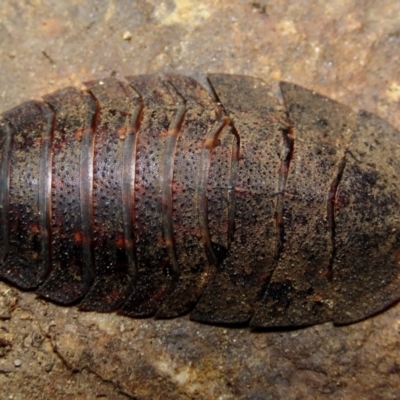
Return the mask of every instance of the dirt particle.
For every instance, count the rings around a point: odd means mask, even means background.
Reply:
[[[126,30],[123,34],[122,38],[124,39],[122,40],[129,41],[132,39],[132,35],[131,32],[127,31]]]

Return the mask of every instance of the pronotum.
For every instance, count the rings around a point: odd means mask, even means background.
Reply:
[[[400,299],[400,135],[391,125],[366,111],[354,112],[350,108],[294,84],[280,82],[279,87],[251,77],[217,74],[208,76],[208,91],[192,78],[178,75],[147,75],[88,82],[83,90],[67,88],[46,96],[40,101],[27,102],[3,114],[0,123],[0,277],[23,289],[32,290],[43,297],[60,304],[77,304],[81,309],[105,312],[117,310],[127,316],[169,318],[190,312],[193,320],[217,324],[243,323],[262,328],[310,325],[330,321],[340,325],[359,321],[384,309]]]

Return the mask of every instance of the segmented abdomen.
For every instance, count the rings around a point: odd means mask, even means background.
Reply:
[[[144,75],[119,81],[113,78],[85,83],[86,90],[68,88],[44,97],[44,102],[28,102],[3,114],[0,129],[1,277],[24,289],[32,289],[45,298],[63,304],[78,304],[83,310],[118,311],[133,317],[156,316],[161,318],[174,317],[192,310],[191,319],[214,323],[249,323],[254,327],[309,325],[332,320],[337,323],[351,323],[378,312],[400,298],[400,207],[400,134],[385,121],[365,112],[356,113],[347,107],[293,84],[280,83],[282,103],[271,87],[258,79],[243,76],[211,75],[209,80],[212,96],[192,78],[176,75]]]

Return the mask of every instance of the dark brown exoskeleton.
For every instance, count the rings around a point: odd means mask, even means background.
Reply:
[[[209,75],[211,94],[192,78],[175,75],[144,75],[119,81],[113,78],[86,83],[86,90],[68,88],[44,97],[42,102],[27,102],[3,114],[0,129],[0,228],[0,278],[61,304],[78,304],[82,310],[109,311],[118,310],[127,316],[168,318],[191,312],[191,319],[215,324],[248,323],[253,327],[277,327],[311,325],[328,321],[343,324],[359,321],[384,309],[400,299],[400,133],[386,122],[367,112],[354,112],[349,108],[296,85],[282,82],[279,95],[261,80],[245,76]]]

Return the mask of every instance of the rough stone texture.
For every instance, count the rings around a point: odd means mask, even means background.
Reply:
[[[20,102],[81,81],[107,77],[162,71],[188,73],[198,77],[207,72],[241,73],[268,79],[282,79],[305,86],[353,107],[374,112],[400,129],[400,2],[393,0],[274,1],[208,1],[168,0],[87,2],[80,0],[65,2],[45,0],[3,0],[0,13],[0,113]],[[0,282],[0,397],[6,399],[91,399],[95,398],[130,399],[270,399],[331,398],[398,399],[400,391],[400,304],[371,319],[348,327],[336,328],[328,324],[292,331],[253,333],[246,329],[228,329],[197,324],[184,318],[169,321],[135,320],[111,314],[85,313],[43,302],[30,293],[23,293]]]

